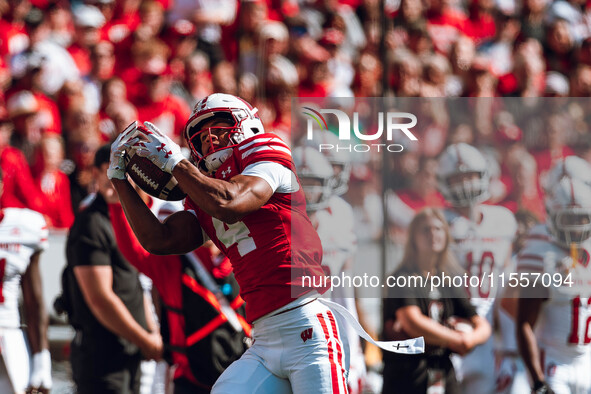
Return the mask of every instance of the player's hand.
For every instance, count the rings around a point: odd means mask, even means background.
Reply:
[[[554,394],[554,392],[550,387],[545,381],[537,381],[539,382],[535,382],[533,387],[532,388],[532,394]]]
[[[27,394],[42,394],[49,393],[52,386],[51,365],[51,357],[49,351],[46,349],[33,355],[32,364],[32,368],[29,381],[29,386],[26,390]]]
[[[111,151],[109,167],[107,171],[107,175],[109,179],[118,179],[122,180],[126,179],[125,168],[126,168],[124,158],[125,151],[138,141],[137,137],[136,137],[139,131],[137,126],[139,122],[135,121],[124,130],[121,133],[111,145]]]
[[[158,333],[154,332],[149,334],[149,339],[141,348],[142,354],[148,359],[160,360],[162,358],[163,350],[163,343],[161,335]]]
[[[181,151],[180,147],[167,136],[160,132],[155,125],[149,122],[144,122],[146,129],[141,128],[140,132],[147,137],[148,141],[141,141],[133,147],[138,155],[147,158],[164,171],[171,174],[173,169],[179,162],[185,158]]]

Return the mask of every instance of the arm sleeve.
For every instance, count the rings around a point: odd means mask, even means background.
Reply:
[[[148,276],[152,275],[149,262],[151,256],[141,245],[132,230],[124,215],[123,209],[120,204],[108,204],[111,221],[118,247],[125,258],[142,273]]]
[[[295,175],[291,170],[278,163],[267,161],[261,161],[248,165],[240,175],[255,176],[264,179],[270,186],[274,192],[281,193],[292,193],[299,190],[299,184]]]

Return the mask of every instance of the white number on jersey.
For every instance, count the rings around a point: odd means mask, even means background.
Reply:
[[[236,243],[240,256],[243,256],[256,249],[256,245],[253,238],[250,235],[250,231],[244,223],[240,221],[233,224],[227,224],[213,217],[212,218],[213,225],[216,231],[216,235],[220,242],[224,244],[228,249]]]

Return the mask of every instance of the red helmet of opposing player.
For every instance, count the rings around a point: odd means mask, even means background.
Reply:
[[[245,101],[235,96],[221,93],[215,93],[204,98],[195,105],[192,114],[185,127],[184,134],[185,138],[194,158],[198,162],[207,157],[206,169],[211,171],[216,169],[231,153],[228,149],[257,134],[264,133],[264,127],[257,113],[259,111]],[[228,131],[230,143],[226,146],[217,146],[213,145],[212,133]],[[212,119],[228,121],[229,126],[216,126],[203,128],[204,124]],[[210,141],[208,152],[202,152],[202,133],[206,133]]]

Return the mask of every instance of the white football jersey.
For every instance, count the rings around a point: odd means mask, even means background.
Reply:
[[[588,292],[576,294],[570,285],[557,286],[547,286],[548,300],[543,303],[535,328],[536,336],[541,347],[551,351],[551,353],[569,359],[589,352],[591,340],[591,328],[590,324],[591,314],[591,289],[587,286]],[[518,272],[558,274],[568,271],[573,273],[572,278],[574,283],[584,277],[589,265],[591,246],[591,240],[586,241],[577,252],[579,263],[573,264],[570,251],[554,242],[545,225],[538,225],[530,230],[527,242],[518,257]]]
[[[451,248],[459,263],[470,277],[477,276],[480,280],[480,286],[469,287],[469,293],[471,300],[479,315],[487,317],[490,322],[492,309],[498,286],[491,286],[489,274],[493,273],[494,283],[498,282],[495,277],[504,270],[504,265],[511,252],[512,244],[517,228],[517,224],[513,215],[508,209],[499,206],[481,205],[480,209],[482,216],[480,223],[476,223],[453,210],[445,210],[444,213],[450,228],[450,232],[454,243]]]
[[[29,209],[11,208],[6,208],[1,211],[3,215],[0,220],[0,327],[20,327],[20,318],[18,308],[18,301],[20,293],[21,277],[26,271],[29,265],[31,257],[36,252],[45,250],[48,246],[48,230],[46,222],[42,215]]]
[[[323,251],[323,257],[322,264],[329,267],[331,275],[339,275],[345,262],[352,256],[356,249],[356,238],[353,225],[353,212],[351,206],[341,198],[337,196],[333,196],[329,199],[327,208],[317,211],[316,216],[318,223],[317,232],[321,240]]]

